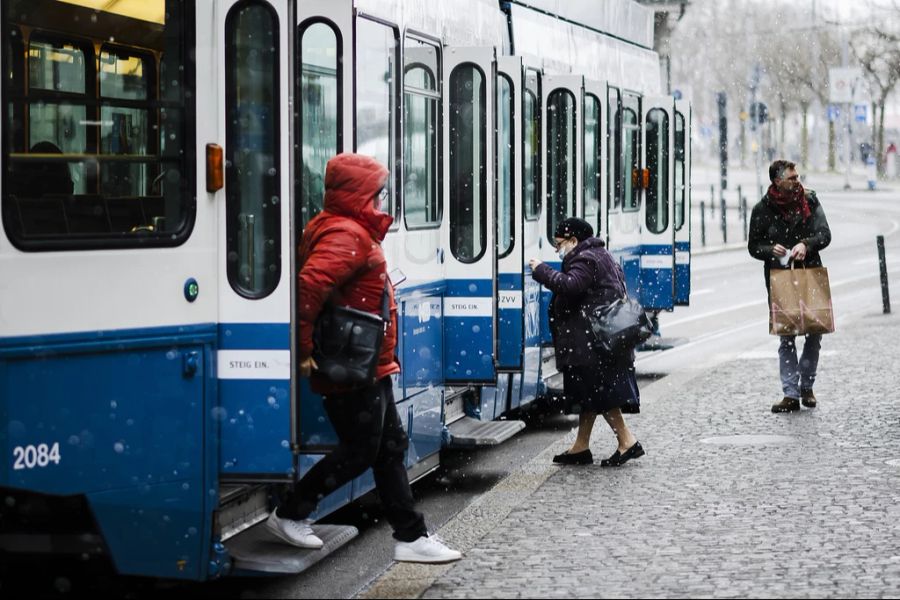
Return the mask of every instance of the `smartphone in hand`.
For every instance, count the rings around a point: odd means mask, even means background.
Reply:
[[[393,288],[396,288],[406,280],[406,277],[400,268],[395,268],[388,273],[389,280]]]

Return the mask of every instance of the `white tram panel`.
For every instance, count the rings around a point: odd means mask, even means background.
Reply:
[[[194,109],[196,154],[194,164],[187,163],[185,176],[193,176],[197,202],[193,228],[182,245],[165,248],[133,248],[96,250],[22,251],[13,246],[0,222],[0,330],[0,337],[8,337],[149,328],[176,325],[191,325],[215,322],[217,313],[216,232],[216,205],[205,186],[206,164],[204,145],[211,137],[211,117],[215,112],[215,101],[204,97],[201,90],[212,89],[214,74],[198,66],[212,63],[210,25],[216,4],[200,2],[196,9],[196,103]],[[199,294],[193,303],[186,301],[183,290],[186,282],[191,277],[199,283]],[[5,135],[6,120],[0,120],[0,135]],[[0,194],[8,183],[0,176]],[[189,98],[184,112],[192,111]]]
[[[480,46],[495,45],[499,48],[507,46],[507,27],[505,15],[498,9],[498,3],[494,0],[464,0],[411,2],[407,0],[357,0],[353,3],[357,11],[389,21],[401,27],[401,33],[407,28],[423,33],[439,37],[445,46]]]
[[[603,34],[515,4],[511,6],[516,53],[539,58],[546,73],[564,74],[573,73],[597,80],[607,80],[611,84],[639,90],[645,94],[658,94],[661,87],[661,74],[658,54],[652,50],[652,32],[653,12],[628,2],[623,4],[634,5],[635,14],[631,18],[637,18],[641,11],[645,12],[651,27],[649,44],[643,35],[627,44]],[[591,8],[601,9],[606,3],[593,3]],[[610,34],[617,35],[617,30],[602,30]],[[567,8],[569,3],[558,8]]]

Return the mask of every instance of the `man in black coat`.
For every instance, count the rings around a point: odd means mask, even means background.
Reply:
[[[769,168],[771,184],[766,194],[753,209],[749,229],[748,250],[753,257],[763,261],[766,287],[770,293],[770,273],[772,269],[787,269],[793,260],[807,267],[822,267],[819,252],[831,243],[831,234],[823,208],[814,191],[804,189],[799,180],[795,164],[785,160],[775,160]],[[784,396],[782,401],[772,406],[772,412],[778,413],[800,410],[801,399],[804,406],[814,408],[818,402],[813,392],[822,335],[807,335],[802,355],[798,363],[795,336],[782,336],[779,350],[781,379]]]

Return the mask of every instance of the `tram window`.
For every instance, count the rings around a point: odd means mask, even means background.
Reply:
[[[640,166],[640,133],[641,123],[639,118],[640,110],[640,101],[638,97],[632,94],[625,94],[621,111],[622,137],[621,169],[619,175],[622,179],[623,185],[622,207],[624,212],[637,212],[640,208],[640,189],[637,184],[638,170]]]
[[[548,205],[547,234],[548,240],[553,242],[557,224],[569,217],[575,216],[576,190],[576,108],[574,95],[566,90],[556,90],[549,95],[547,109],[547,152],[548,170],[547,181],[548,191],[547,195]]]
[[[47,142],[56,147],[50,153],[86,154],[88,128],[82,125],[87,120],[86,93],[86,79],[88,75],[88,64],[93,63],[93,49],[50,38],[42,37],[40,33],[33,33],[28,44],[28,78],[29,95],[60,94],[59,101],[28,102],[28,133],[33,147],[36,143]],[[75,183],[74,193],[87,194],[84,166],[69,164]],[[43,148],[51,148],[45,144]]]
[[[646,116],[646,147],[647,165],[650,175],[649,186],[647,190],[646,222],[648,230],[653,233],[662,233],[669,227],[669,208],[668,185],[669,181],[668,158],[669,121],[667,113],[660,109],[652,109]]]
[[[193,70],[186,39],[194,9],[180,0],[155,0],[100,9],[46,0],[12,0],[2,3],[7,40],[3,47],[8,68],[3,84],[3,97],[6,107],[2,211],[5,230],[15,246],[23,250],[103,249],[142,246],[174,246],[186,241],[194,220],[195,202],[189,168],[193,163],[193,133],[188,127],[190,77]]]
[[[675,230],[681,230],[684,224],[685,216],[687,189],[685,161],[686,155],[685,142],[686,144],[685,120],[682,112],[675,112],[674,152],[675,204]]]
[[[486,115],[487,107],[484,75],[479,68],[471,64],[464,64],[456,67],[450,75],[449,104],[449,178],[450,241],[452,254],[462,263],[474,263],[485,253],[486,241],[487,183],[485,174],[486,166]]]
[[[514,183],[514,136],[513,125],[515,116],[513,86],[512,80],[505,75],[499,75],[497,85],[497,110],[498,120],[497,135],[498,203],[497,207],[498,217],[498,256],[502,258],[508,255],[513,249],[515,232],[513,187]]]
[[[144,67],[152,61],[152,56],[132,53],[126,49],[103,46],[100,53],[98,74],[101,98],[108,102],[113,99],[130,100],[147,100],[150,87],[155,87],[155,82],[150,80],[150,70]],[[149,109],[103,104],[100,111],[100,148],[103,155],[143,156],[149,153]],[[124,162],[112,162],[101,173],[101,189],[106,196],[137,196],[146,195],[149,181],[149,168],[148,163]]]
[[[386,166],[391,173],[395,173],[396,153],[395,135],[397,130],[396,103],[396,86],[399,42],[396,29],[364,18],[359,18],[357,22],[356,53],[356,152],[373,157]],[[388,197],[383,209],[396,218],[398,202],[393,176],[387,182]]]
[[[261,2],[237,4],[228,14],[225,27],[226,101],[226,205],[227,271],[230,284],[238,293],[251,298],[264,297],[274,290],[280,278],[281,261],[280,250],[280,165],[278,16],[268,5]]]
[[[407,36],[405,43],[404,96],[404,176],[403,203],[407,229],[414,229],[435,227],[440,224],[442,213],[439,190],[439,175],[440,90],[439,51],[436,46]]]
[[[526,88],[524,92],[523,135],[523,199],[525,216],[526,220],[534,220],[539,217],[541,206],[541,109],[540,101],[541,95],[541,81],[539,72],[529,69],[526,73]]]
[[[599,233],[601,222],[600,199],[601,188],[600,184],[601,170],[601,137],[600,100],[592,94],[586,94],[584,105],[584,150],[583,187],[584,217]]]
[[[608,126],[607,138],[608,186],[608,208],[610,212],[616,212],[621,208],[624,189],[624,184],[622,164],[621,108],[621,100],[619,90],[615,88],[609,88],[608,95],[607,122]]]
[[[59,92],[84,94],[86,90],[86,80],[87,70],[86,65],[85,50],[72,43],[60,40],[41,40],[41,34],[32,35],[28,48],[28,57],[29,87],[34,90],[45,90]]]
[[[339,125],[340,113],[339,76],[341,57],[337,34],[330,25],[320,22],[313,22],[301,31],[300,70],[300,137],[301,142],[300,163],[298,170],[300,174],[299,189],[302,226],[323,210],[325,173],[327,161],[339,152]]]

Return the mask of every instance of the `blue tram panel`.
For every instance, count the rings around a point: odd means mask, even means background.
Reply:
[[[207,457],[214,452],[216,440],[207,429],[215,391],[212,367],[212,331],[202,335],[208,342],[200,345],[195,334],[188,339],[135,332],[113,336],[106,334],[69,341],[41,339],[24,346],[0,348],[0,408],[7,426],[0,431],[0,440],[10,462],[1,472],[0,486],[40,494],[84,497],[120,573],[196,579],[205,576],[206,563],[197,559],[209,546],[210,516],[218,495]]]
[[[291,436],[290,423],[291,406],[290,389],[290,329],[288,324],[241,324],[227,323],[218,326],[219,352],[219,404],[212,414],[221,430],[220,472],[227,475],[263,474],[285,478],[293,474],[293,461],[290,445]]]
[[[674,291],[675,284],[673,266],[673,246],[657,245],[643,245],[639,262],[640,268],[640,301],[646,310],[671,310],[674,306]]]

